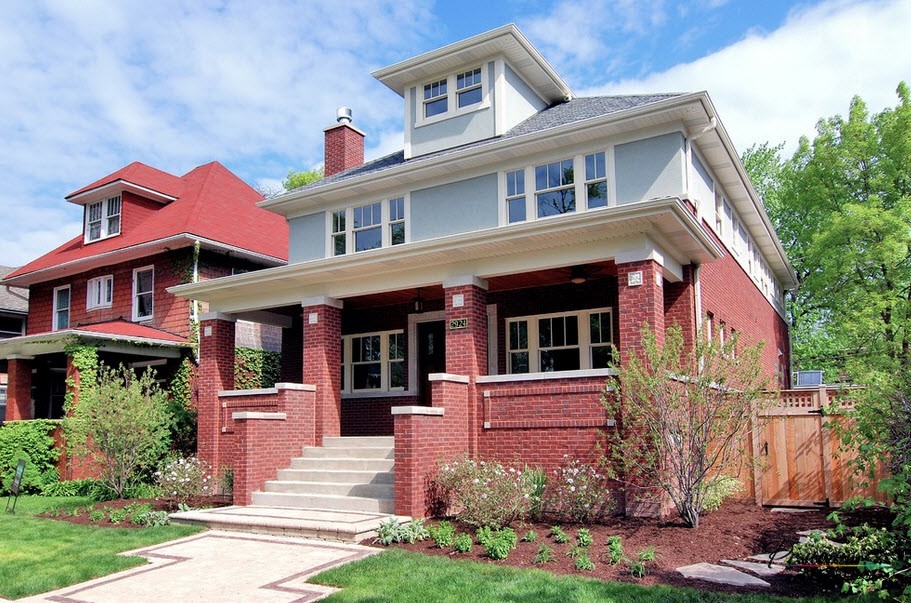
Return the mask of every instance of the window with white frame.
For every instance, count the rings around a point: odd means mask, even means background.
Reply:
[[[573,312],[521,317],[507,320],[507,371],[512,374],[536,372],[554,372],[598,368],[607,368],[611,360],[613,336],[612,310],[607,308]]]
[[[405,195],[354,207],[334,211],[329,214],[330,223],[329,256],[336,256],[403,244],[407,241],[407,204]]]
[[[399,330],[344,336],[342,342],[342,390],[346,392],[387,391],[403,391],[405,386],[405,333]]]
[[[605,152],[599,152],[591,154],[585,156],[585,179],[586,201],[588,209],[607,207],[607,189]]]
[[[574,168],[572,158],[535,166],[535,195],[538,218],[575,212],[576,208],[576,198],[574,182]]]
[[[120,234],[121,228],[121,217],[122,201],[119,195],[85,206],[85,242],[91,242]]]
[[[457,104],[458,108],[462,108],[477,104],[482,101],[482,86],[481,67],[473,69],[456,75],[456,83]]]
[[[53,330],[60,330],[69,328],[70,322],[70,312],[71,292],[70,285],[58,287],[53,290],[54,307],[53,324]]]
[[[153,317],[154,309],[154,267],[150,266],[134,270],[133,275],[133,300],[132,309],[133,321],[139,321],[148,320]]]
[[[510,223],[522,222],[526,220],[525,169],[505,173],[506,183],[506,204],[507,222]]]
[[[112,275],[108,275],[88,280],[86,303],[87,310],[92,310],[111,307],[113,294],[113,279]]]
[[[419,126],[422,121],[434,121],[469,111],[486,106],[484,102],[487,83],[483,66],[476,66],[424,84],[419,89],[422,107],[417,121]]]
[[[423,85],[423,95],[424,117],[428,118],[445,113],[448,109],[447,79],[436,81]]]

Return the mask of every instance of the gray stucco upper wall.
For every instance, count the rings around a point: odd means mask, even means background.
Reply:
[[[506,108],[503,112],[505,121],[504,129],[508,130],[537,112],[543,110],[549,105],[539,97],[509,65],[505,65],[504,73],[506,85],[505,92],[506,98],[502,100]]]
[[[490,174],[449,184],[413,191],[410,198],[411,228],[411,241],[417,241],[488,228],[495,228],[498,224],[498,207],[497,174]]]
[[[289,219],[289,263],[293,263],[316,259],[325,257],[326,249],[326,219],[324,212]]]
[[[671,133],[615,146],[616,184],[617,204],[624,204],[658,197],[683,195],[684,185],[683,163],[684,153],[684,139],[681,133]]]

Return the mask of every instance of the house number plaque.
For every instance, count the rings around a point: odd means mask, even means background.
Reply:
[[[453,319],[449,321],[449,329],[451,330],[464,329],[468,327],[468,318],[463,318],[459,319]]]

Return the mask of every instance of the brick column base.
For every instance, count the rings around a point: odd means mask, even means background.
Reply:
[[[30,420],[34,418],[34,413],[31,395],[32,375],[32,364],[30,358],[10,358],[8,362],[8,375],[7,396],[6,421],[25,420]]]
[[[198,444],[198,456],[216,469],[223,463],[219,455],[221,437],[221,406],[218,394],[221,390],[234,390],[235,340],[235,323],[231,320],[220,318],[208,318],[204,317],[200,324],[200,348],[199,352],[197,422]]]

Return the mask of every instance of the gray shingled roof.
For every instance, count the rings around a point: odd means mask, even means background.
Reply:
[[[5,311],[28,312],[28,289],[7,286],[0,284],[0,311],[7,310]],[[0,281],[16,268],[0,266]]]
[[[493,144],[500,140],[510,139],[561,126],[642,106],[680,96],[680,93],[585,97],[575,98],[567,102],[555,104],[532,116],[516,126],[502,136],[488,139],[415,157],[406,161],[404,157],[404,151],[399,151],[322,179],[294,190],[300,191],[319,188],[325,185],[382,171],[405,163],[411,164],[470,148],[479,147]]]

